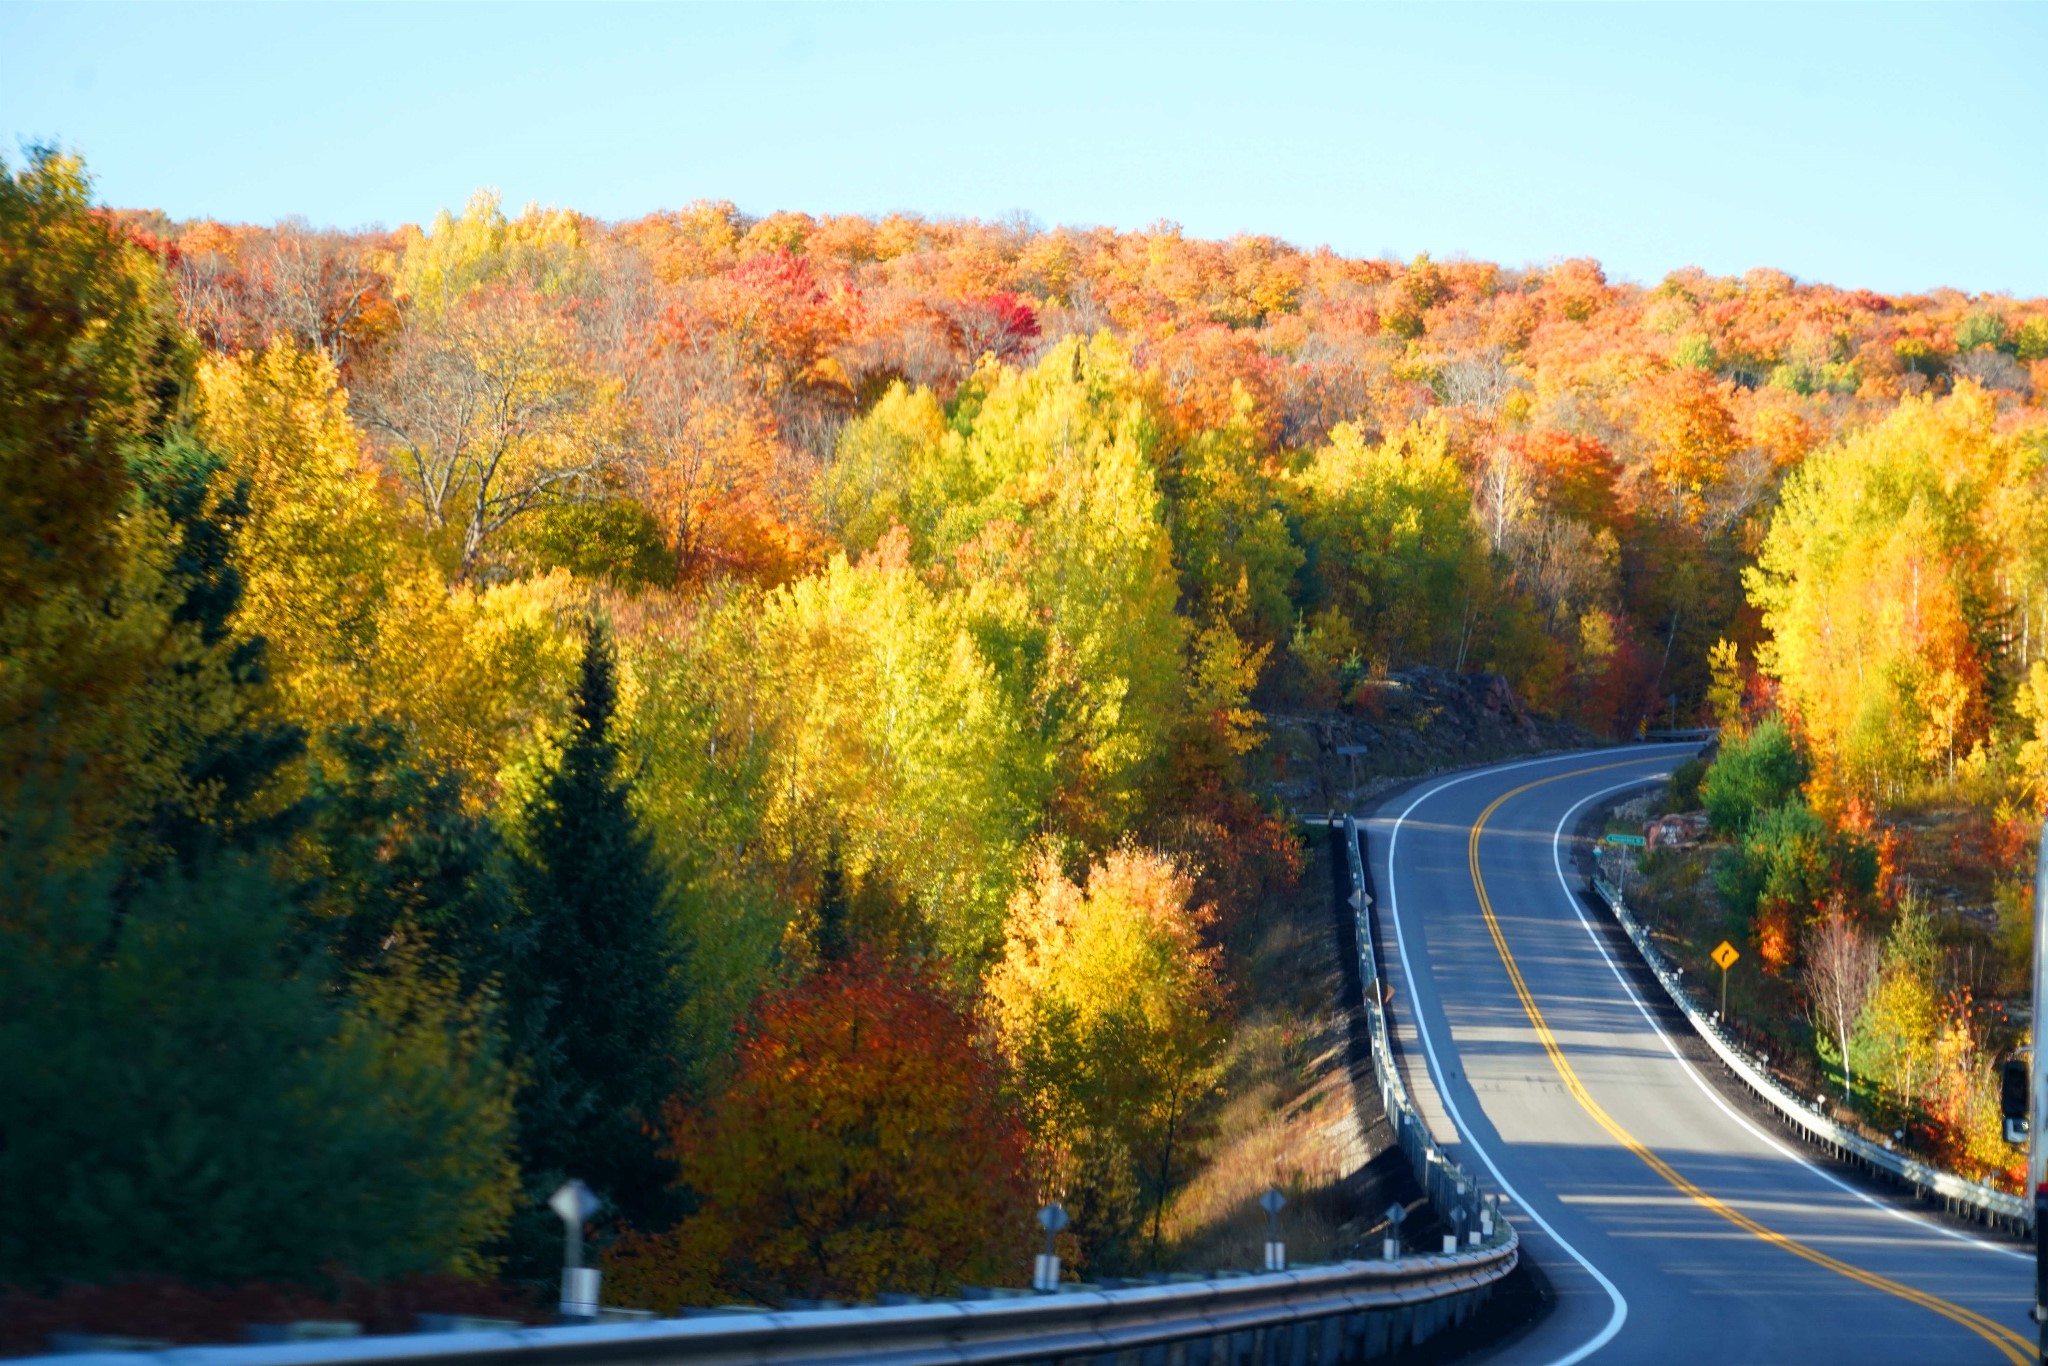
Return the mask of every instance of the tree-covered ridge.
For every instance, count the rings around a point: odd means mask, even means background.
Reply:
[[[208,1010],[163,1011],[131,1085],[185,1086],[208,1030],[242,1010],[296,1050],[255,1093],[193,1127],[340,1114],[327,1189],[358,1190],[422,1124],[446,1139],[414,1153],[402,1199],[279,1224],[243,1275],[317,1276],[322,1246],[361,1247],[356,1269],[542,1275],[558,1236],[540,1202],[564,1175],[590,1179],[611,1202],[592,1232],[637,1294],[765,1297],[929,1287],[941,1266],[997,1267],[1032,1196],[1083,1211],[1065,1251],[1100,1271],[1158,1260],[1168,1207],[1206,1142],[1233,933],[1301,863],[1260,746],[1267,710],[1371,709],[1384,673],[1415,664],[1503,673],[1537,708],[1618,738],[1645,722],[1782,715],[1801,770],[1752,822],[1729,885],[1788,965],[1827,895],[1880,895],[1857,861],[1876,808],[1931,792],[2048,803],[2048,606],[2043,457],[2048,301],[1850,293],[1769,274],[1613,285],[1594,266],[1357,261],[1274,242],[912,219],[747,218],[714,204],[618,225],[479,197],[428,226],[372,235],[182,223],[95,208],[78,164],[41,155],[0,183],[0,515],[19,533],[0,554],[0,859],[10,982],[0,1026],[34,1047],[49,1027],[16,1005],[70,993],[66,1029],[112,1041],[195,943],[232,946]],[[212,1272],[191,1245],[137,1222],[117,1258],[71,1269],[0,1243],[0,1277]],[[92,1150],[99,1111],[76,1105],[41,1145],[0,1145],[0,1174],[32,1185],[54,1153]],[[141,1178],[63,1197],[84,1232],[125,1218]],[[986,1173],[971,1201],[901,1161],[903,1134],[936,1145],[929,1171]],[[297,1199],[249,1163],[248,1222]],[[848,1135],[837,1167],[814,1135]]]
[[[1491,572],[1440,586],[1458,604],[1431,603],[1428,639],[1351,620],[1367,663],[1426,645],[1440,661],[1504,670],[1542,707],[1577,710],[1601,727],[1704,694],[1707,646],[1754,634],[1738,576],[1784,472],[1836,436],[1876,419],[1901,398],[1978,385],[2004,428],[2033,420],[2048,354],[2048,302],[1943,292],[1901,297],[1799,282],[1767,269],[1731,279],[1682,270],[1651,286],[1611,282],[1588,260],[1515,270],[1481,262],[1355,260],[1262,237],[1190,240],[1169,223],[1132,233],[915,218],[747,216],[720,202],[613,224],[537,207],[511,217],[487,193],[425,227],[358,236],[132,218],[163,244],[188,323],[218,347],[252,347],[284,335],[341,363],[371,442],[466,569],[484,556],[670,582],[786,579],[843,546],[865,548],[897,519],[925,537],[907,479],[928,480],[922,496],[983,498],[972,457],[906,470],[893,458],[912,429],[939,420],[917,405],[977,408],[982,360],[1024,369],[1062,337],[1110,332],[1145,380],[1152,462],[1173,502],[1177,551],[1210,592],[1245,593],[1238,615],[1274,644],[1349,589],[1320,574],[1320,537],[1279,537],[1273,524],[1316,515],[1298,481],[1344,430],[1373,447],[1424,422],[1469,489]],[[569,484],[616,494],[611,507],[545,510]],[[491,431],[456,420],[472,408],[493,413]],[[2041,614],[2022,592],[1998,606]],[[873,411],[880,430],[846,430]]]

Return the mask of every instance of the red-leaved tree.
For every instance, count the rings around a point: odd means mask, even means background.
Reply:
[[[697,1212],[668,1233],[630,1235],[608,1258],[609,1298],[663,1309],[737,1296],[773,1302],[791,1296],[862,1299],[884,1289],[935,1294],[964,1281],[1021,1277],[1031,1238],[1023,1124],[1004,1097],[1000,1065],[976,1019],[956,1004],[948,986],[930,967],[914,962],[886,963],[867,952],[764,997],[743,1036],[735,1078],[724,1094],[703,1108],[671,1107],[670,1130],[683,1182],[702,1202]]]

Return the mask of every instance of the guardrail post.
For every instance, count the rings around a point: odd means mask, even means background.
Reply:
[[[1317,1325],[1317,1342],[1314,1356],[1317,1366],[1332,1366],[1343,1359],[1343,1343],[1345,1319],[1341,1316],[1331,1316],[1320,1321]]]
[[[1367,1313],[1363,1355],[1367,1360],[1386,1355],[1392,1346],[1393,1314],[1389,1311],[1373,1311]]]

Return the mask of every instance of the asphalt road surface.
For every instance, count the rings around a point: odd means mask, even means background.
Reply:
[[[1695,747],[1660,744],[1580,753],[1433,778],[1383,802],[1364,823],[1397,1041],[1418,1104],[1448,1150],[1487,1187],[1507,1194],[1528,1255],[1557,1293],[1556,1309],[1527,1333],[1480,1358],[1519,1362],[1904,1363],[2034,1361],[2031,1257],[2014,1244],[1956,1227],[1864,1186],[1729,1102],[1685,1057],[1644,1003],[1582,894],[1571,832],[1588,807],[1667,772]]]

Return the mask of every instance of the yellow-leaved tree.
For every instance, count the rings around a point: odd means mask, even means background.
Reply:
[[[1716,724],[1731,738],[1743,727],[1743,682],[1737,644],[1722,638],[1709,651],[1710,681],[1707,694],[1708,708]]]
[[[968,965],[986,963],[1000,942],[1002,915],[1031,825],[1044,807],[1045,761],[993,667],[978,648],[959,598],[937,593],[909,566],[905,536],[899,530],[855,565],[837,557],[823,572],[766,595],[752,631],[762,686],[748,704],[774,739],[759,800],[765,840],[793,862],[815,873],[831,836],[840,839],[848,873],[860,881],[878,881],[902,905],[918,908],[942,951]]]
[[[1759,659],[1812,739],[1824,787],[1883,803],[1926,781],[1950,782],[1960,759],[1989,737],[1998,649],[1991,623],[1999,607],[2042,571],[2041,537],[2048,528],[2048,490],[2040,447],[1999,429],[1992,397],[1967,381],[1943,400],[1906,398],[1885,420],[1817,452],[1791,476],[1746,585],[1769,633]]]
[[[592,263],[577,214],[529,207],[517,220],[507,220],[494,193],[481,192],[458,218],[442,213],[430,231],[403,229],[395,257],[384,263],[396,287],[402,318],[377,362],[364,373],[352,406],[377,441],[377,451],[462,579],[477,573],[512,524],[538,511],[603,493],[601,478],[624,444],[618,380],[601,380],[590,362],[593,339],[579,335],[580,311],[564,307],[571,295],[594,287]]]
[[[401,543],[391,510],[380,495],[330,361],[282,342],[260,353],[210,357],[199,367],[200,432],[207,445],[222,456],[226,477],[240,484],[250,512],[236,539],[243,591],[236,618],[241,630],[269,641],[273,673],[291,711],[315,732],[374,710],[366,667],[376,654],[381,614],[388,609],[395,580],[424,565],[416,547]]]
[[[2048,820],[2048,661],[2035,660],[2032,664],[2016,702],[2017,711],[2028,731],[2023,735],[2018,754],[2019,781],[2025,794],[2031,799],[2039,816]]]
[[[1127,846],[1112,851],[1077,884],[1066,876],[1052,851],[1044,851],[1011,905],[1005,956],[987,980],[991,1011],[1024,1093],[1042,1188],[1072,1204],[1087,1266],[1110,1273],[1158,1251],[1164,1203],[1187,1171],[1217,1079],[1225,1001],[1214,948],[1204,943],[1207,908],[1191,905],[1192,877],[1171,857]]]
[[[969,599],[973,635],[1025,715],[1027,730],[1047,746],[1052,766],[1052,807],[1065,829],[1104,844],[1129,822],[1149,784],[1162,776],[1169,735],[1182,704],[1181,668],[1187,628],[1175,612],[1179,588],[1156,470],[1165,427],[1150,380],[1135,368],[1125,346],[1105,333],[1090,340],[1069,336],[1026,371],[985,362],[964,385],[946,425],[932,396],[899,389],[841,436],[846,465],[827,486],[832,517],[854,544],[900,521],[908,530],[910,562],[937,569]]]
[[[618,445],[615,384],[599,382],[584,364],[571,327],[534,295],[497,286],[466,297],[437,314],[410,311],[360,405],[366,424],[381,437],[384,461],[410,495],[426,527],[442,539],[460,578],[475,572],[501,534],[522,516],[572,499],[591,487]]]
[[[159,261],[89,204],[89,184],[78,161],[43,151],[18,173],[0,164],[0,477],[7,494],[0,498],[0,829],[63,804],[75,852],[96,853],[119,835],[147,860],[199,821],[229,822],[229,808],[256,798],[263,765],[243,765],[227,784],[222,753],[262,704],[260,649],[234,639],[219,616],[234,594],[219,553],[221,539],[243,514],[213,488],[214,458],[184,430],[193,354]],[[288,736],[277,732],[249,745],[274,767],[291,750]]]
[[[1356,423],[1340,424],[1294,482],[1308,541],[1314,546],[1324,600],[1357,631],[1367,658],[1384,661],[1429,660],[1450,668],[1462,664],[1476,600],[1485,587],[1486,562],[1464,475],[1448,453],[1448,430],[1440,420],[1413,424],[1374,445]]]
[[[490,586],[447,585],[425,541],[398,518],[365,455],[332,364],[317,355],[280,344],[260,353],[208,359],[200,368],[200,433],[223,460],[223,475],[249,504],[233,538],[244,593],[235,620],[240,632],[268,640],[281,705],[318,741],[337,726],[381,717],[404,721],[423,758],[464,775],[481,795],[490,791],[502,768],[556,727],[579,654],[570,622],[586,605],[587,594],[562,573]]]
[[[481,287],[509,282],[545,295],[564,294],[584,281],[591,267],[582,218],[573,211],[529,205],[515,218],[507,218],[500,193],[487,189],[474,193],[459,216],[442,210],[426,230],[409,225],[397,233],[397,251],[383,263],[402,298],[417,309],[434,316]]]

